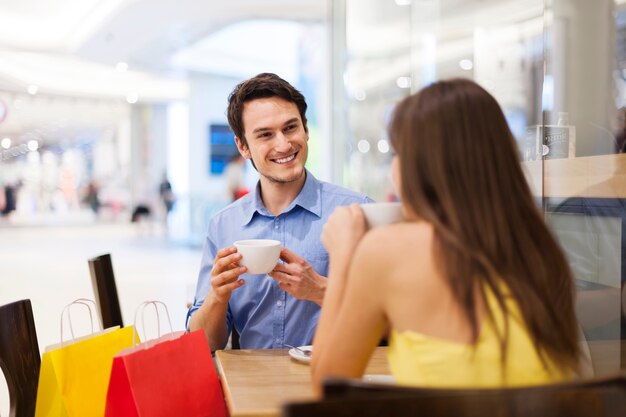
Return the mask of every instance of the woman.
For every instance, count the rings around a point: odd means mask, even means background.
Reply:
[[[386,329],[391,328],[388,358],[392,373],[399,384],[441,387],[485,387],[532,385],[571,379],[578,368],[578,332],[573,303],[574,288],[572,275],[564,256],[541,218],[519,164],[516,146],[501,109],[493,97],[469,79],[437,82],[398,104],[388,131],[396,154],[392,163],[392,178],[399,193],[407,222],[374,229],[366,233],[363,214],[358,205],[336,209],[323,231],[322,240],[330,255],[329,280],[313,350],[312,368],[314,383],[318,390],[325,376],[361,377],[371,354]]]

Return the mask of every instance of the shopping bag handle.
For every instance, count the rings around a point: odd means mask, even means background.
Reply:
[[[60,327],[61,345],[62,347],[64,342],[63,333],[63,318],[66,312],[68,320],[71,337],[73,339],[75,339],[70,312],[70,307],[76,304],[83,305],[87,307],[89,313],[91,329],[91,334],[94,333],[92,305],[93,305],[94,309],[97,308],[94,300],[83,298],[78,298],[73,301],[65,306],[62,311],[61,316],[60,323]],[[100,331],[102,328],[100,325]]]
[[[145,318],[144,320],[145,307],[149,305],[154,305],[157,321],[157,338],[161,338],[161,331],[160,318],[158,305],[162,305],[165,310],[166,315],[171,333],[174,331],[172,326],[168,308],[167,308],[166,304],[160,301],[153,300],[151,301],[146,301],[140,304],[137,308],[135,312],[133,331],[133,347],[137,346],[136,345],[137,327],[137,316],[140,310],[142,313],[142,317],[141,317],[144,341],[148,340],[146,336],[145,327]]]

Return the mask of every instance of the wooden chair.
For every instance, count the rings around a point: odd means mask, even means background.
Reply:
[[[406,416],[419,415],[433,417],[461,416],[470,417],[496,416],[501,417],[520,417],[524,416],[543,417],[616,417],[624,415],[626,408],[626,374],[622,373],[613,377],[535,387],[495,389],[449,389],[415,388],[372,384],[356,380],[331,379],[325,382],[323,400],[288,404],[283,407],[283,417],[303,417],[329,415],[340,417],[355,416],[363,417],[378,416]]]
[[[240,337],[239,334],[235,328],[233,327],[231,334],[231,349],[240,349],[240,345],[239,341]]]
[[[0,307],[0,367],[6,379],[9,393],[9,402],[10,406],[9,417],[34,417],[41,360],[31,304],[30,300],[21,300]]]
[[[110,254],[104,254],[88,260],[93,289],[100,314],[103,328],[118,326],[123,327],[123,323],[113,269]]]

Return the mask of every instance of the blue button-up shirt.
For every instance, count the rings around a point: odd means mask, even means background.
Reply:
[[[297,198],[280,214],[274,215],[267,210],[261,199],[259,183],[254,191],[230,205],[211,218],[208,228],[194,302],[187,315],[187,326],[191,316],[202,304],[211,287],[210,276],[213,261],[218,250],[232,245],[235,241],[245,239],[274,239],[309,262],[317,273],[324,276],[328,275],[328,255],[320,240],[322,228],[336,207],[356,203],[367,203],[373,201],[366,196],[332,184],[320,181],[307,171],[305,183]],[[299,300],[279,288],[278,283],[267,275],[244,274],[245,285],[233,291],[229,303],[226,317],[229,334],[233,325],[240,336],[240,347],[251,349],[283,348],[285,343],[296,346],[311,344],[320,312],[319,306],[311,301]]]

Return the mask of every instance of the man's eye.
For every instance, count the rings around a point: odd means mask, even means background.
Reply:
[[[256,137],[260,138],[267,138],[271,136],[271,133],[269,132],[264,132],[266,133],[262,133]]]
[[[295,125],[290,125],[285,128],[285,131],[292,131],[296,129],[298,127]]]

